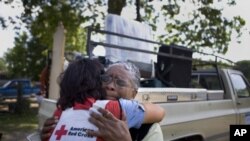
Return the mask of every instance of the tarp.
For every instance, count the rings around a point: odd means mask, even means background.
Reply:
[[[112,14],[108,14],[105,20],[105,30],[108,31],[126,35],[130,36],[149,40],[153,40],[152,31],[151,27],[148,25],[135,21],[129,20],[123,17],[116,15]],[[124,61],[131,60],[145,63],[152,64],[152,60],[156,61],[156,56],[152,54],[143,53],[139,52],[125,50],[105,47],[106,53],[106,57],[109,58],[115,59],[115,61]],[[106,38],[106,43],[112,44],[129,47],[134,48],[141,49],[149,51],[154,51],[154,47],[153,46],[154,44],[136,40],[116,36],[112,35],[107,35]]]

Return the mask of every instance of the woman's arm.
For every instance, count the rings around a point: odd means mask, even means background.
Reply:
[[[145,103],[141,104],[144,106],[145,113],[143,123],[150,123],[159,122],[164,118],[165,114],[165,110],[160,106],[155,104],[149,103]]]
[[[126,114],[128,123],[128,127],[130,128],[135,127],[133,128],[138,128],[144,123],[151,123],[160,122],[163,118],[165,114],[165,112],[163,108],[158,105],[150,103],[148,103],[140,104],[138,101],[134,100],[119,99],[120,103],[122,108]]]

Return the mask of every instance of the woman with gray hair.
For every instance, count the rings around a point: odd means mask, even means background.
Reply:
[[[140,86],[140,72],[137,66],[130,62],[120,62],[109,65],[107,68],[105,74],[101,76],[102,84],[107,93],[106,99],[119,99],[122,106],[120,107],[126,107],[126,102],[122,99],[128,99],[133,100],[135,97]],[[126,114],[126,118],[128,126],[130,129],[130,133],[133,140],[141,141],[139,140],[147,141],[151,141],[155,140],[159,141],[163,141],[163,137],[161,129],[159,123],[152,124],[154,120],[154,115],[158,114],[156,110],[155,113],[148,114],[144,117],[143,124],[135,126],[134,123],[139,122],[137,121],[142,120],[137,116],[135,116],[131,108],[123,108]],[[106,135],[109,131],[113,133],[112,128],[108,128],[108,126],[113,124],[108,124],[113,122],[108,119],[102,121],[102,124],[98,125],[98,122],[92,118],[94,124],[99,127],[100,131],[92,134],[93,135]],[[146,104],[141,103],[147,111],[151,111],[155,110],[153,107]],[[103,122],[107,120],[107,125]],[[120,123],[116,120],[117,125]],[[119,131],[119,128],[115,129],[115,130]],[[105,131],[102,134],[101,131]],[[132,128],[131,127],[136,127]],[[122,126],[122,122],[121,123]]]
[[[108,67],[105,74],[101,76],[102,82],[103,82],[103,86],[108,92],[107,91],[107,95],[108,99],[110,97],[118,99],[120,98],[129,99],[134,99],[140,86],[140,72],[138,68],[133,64],[129,62],[119,62],[109,65]],[[115,89],[115,93],[109,93],[110,91],[114,91]],[[110,85],[112,81],[114,81],[113,85]]]

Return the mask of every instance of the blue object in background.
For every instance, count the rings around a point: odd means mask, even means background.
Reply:
[[[21,96],[25,97],[29,97],[33,95],[31,94],[35,94],[39,92],[40,90],[39,86],[33,86],[30,80],[28,79],[13,79],[15,80],[11,80],[7,82],[1,87],[0,88],[0,97],[1,99],[12,98],[17,98],[17,88],[18,84],[21,84],[22,88],[22,93],[23,95]]]

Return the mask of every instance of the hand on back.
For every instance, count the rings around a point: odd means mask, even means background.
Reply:
[[[48,118],[45,122],[42,129],[41,134],[41,140],[43,141],[47,141],[51,135],[53,131],[56,126],[58,121],[58,117],[50,117],[52,118]]]
[[[118,141],[116,140],[123,141],[132,141],[128,128],[126,121],[126,117],[124,111],[123,113],[122,120],[117,119],[113,114],[106,110],[99,108],[98,111],[102,114],[100,114],[93,112],[90,114],[91,116],[89,120],[92,123],[97,126],[99,130],[97,131],[88,131],[88,134],[94,136],[100,137],[107,141]]]

